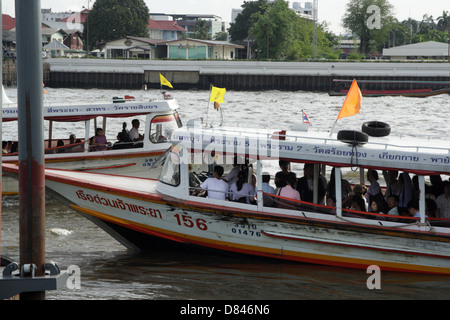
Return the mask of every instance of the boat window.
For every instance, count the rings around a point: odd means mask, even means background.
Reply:
[[[161,172],[159,180],[164,183],[174,186],[178,186],[180,182],[180,158],[178,154],[173,150],[168,153],[168,154],[165,160],[165,162]]]
[[[170,141],[173,131],[181,126],[181,122],[177,113],[173,113],[175,114],[157,116],[153,118],[150,128],[150,141],[153,143],[165,143]]]

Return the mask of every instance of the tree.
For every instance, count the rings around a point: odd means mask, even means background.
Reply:
[[[449,28],[450,18],[449,12],[447,11],[443,11],[442,16],[438,17],[437,20],[437,28],[439,31],[448,32]]]
[[[255,14],[257,21],[254,25],[251,31],[251,34],[254,38],[259,50],[262,52],[263,57],[265,52],[267,58],[280,59],[284,59],[288,54],[293,44],[293,31],[294,25],[293,21],[297,17],[293,10],[290,10],[286,1],[279,0],[274,3],[263,13],[259,13]]]
[[[235,23],[231,23],[230,27],[228,31],[233,42],[241,41],[245,40],[249,37],[250,31],[253,26],[257,20],[258,14],[262,14],[266,11],[269,6],[267,0],[259,0],[255,1],[244,1],[244,4],[242,5],[243,11],[237,15]]]
[[[384,42],[395,21],[395,19],[392,14],[393,6],[386,0],[350,0],[347,5],[347,9],[342,21],[345,28],[351,32],[360,39],[360,53],[368,54],[372,46],[378,46],[379,44]],[[374,18],[376,23],[372,23]]]
[[[297,15],[294,11],[290,9],[287,1],[282,0],[278,0],[269,5],[264,12],[258,12],[251,16],[256,21],[252,27],[250,34],[255,40],[261,58],[297,60],[311,58],[312,54],[313,40],[313,31],[314,23]],[[318,28],[317,46],[319,55],[329,58],[335,58],[339,55],[334,52],[334,47],[338,42],[337,37],[326,30],[326,24],[322,23]]]
[[[97,0],[89,14],[84,26],[84,30],[89,30],[89,45],[90,49],[95,48],[103,48],[107,42],[130,36],[143,37],[148,37],[149,10],[143,0]]]
[[[225,32],[219,32],[214,36],[214,40],[219,41],[227,41],[228,37],[228,34]]]
[[[192,36],[196,39],[207,40],[211,40],[210,30],[210,26],[207,20],[198,20],[194,26],[194,36]]]

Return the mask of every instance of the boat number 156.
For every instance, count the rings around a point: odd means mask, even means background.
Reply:
[[[206,231],[208,227],[207,228],[206,221],[204,220],[199,218],[194,220],[193,218],[187,215],[184,215],[176,214],[174,215],[177,220],[178,225],[183,225],[189,228],[193,228],[195,227],[203,231]]]

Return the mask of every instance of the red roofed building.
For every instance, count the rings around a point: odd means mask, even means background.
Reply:
[[[78,23],[82,24],[85,22],[89,12],[90,11],[86,9],[82,10],[84,11],[78,12],[72,15],[61,20],[59,21],[61,22],[65,22]]]
[[[149,19],[148,30],[149,28],[149,37],[156,40],[163,40],[170,41],[177,40],[181,39],[183,34],[187,31],[178,25],[176,21],[157,20]]]
[[[6,14],[2,14],[2,26],[3,30],[7,30],[7,31],[11,30],[15,28],[15,19],[12,17]]]

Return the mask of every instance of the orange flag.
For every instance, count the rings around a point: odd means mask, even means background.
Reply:
[[[340,112],[336,120],[336,121],[342,118],[352,116],[360,112],[362,99],[362,95],[357,83],[354,79],[353,82],[345,100]]]

